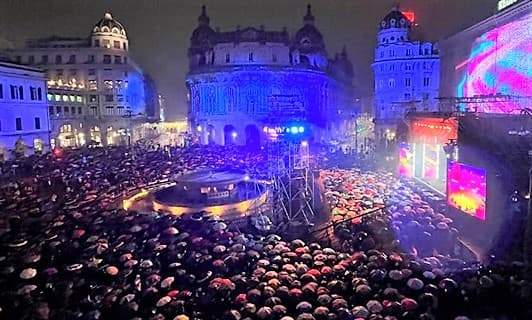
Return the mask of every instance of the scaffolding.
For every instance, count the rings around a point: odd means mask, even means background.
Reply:
[[[307,141],[284,139],[281,137],[280,139],[270,140],[267,144],[268,170],[269,179],[271,182],[270,187],[270,191],[272,207],[272,217],[277,221],[290,223],[297,222],[308,226],[312,224],[315,216],[314,207],[315,205],[314,200],[315,190],[314,177],[310,165],[310,159],[309,146]]]

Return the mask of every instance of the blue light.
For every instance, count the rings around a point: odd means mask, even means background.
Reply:
[[[290,132],[293,134],[297,134],[299,131],[298,132],[298,127],[293,126],[293,127],[290,128]]]
[[[304,133],[305,129],[303,126],[300,126],[298,129],[299,133]]]

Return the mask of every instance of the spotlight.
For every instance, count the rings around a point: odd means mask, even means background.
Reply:
[[[299,132],[298,127],[293,126],[293,127],[290,128],[290,132],[293,134],[297,134]]]
[[[301,125],[298,129],[299,133],[303,133],[305,130],[306,129],[302,126]]]
[[[511,194],[510,201],[513,203],[517,203],[521,200],[520,199],[519,191],[515,190],[512,195]]]
[[[198,125],[196,129],[197,129],[198,132],[202,132],[202,128],[201,125]]]
[[[308,141],[305,140],[301,142],[301,146],[306,147],[308,146]]]
[[[237,136],[237,132],[235,131],[234,130],[231,134],[232,138],[236,138]]]

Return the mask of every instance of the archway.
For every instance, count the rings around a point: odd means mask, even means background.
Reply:
[[[225,126],[224,127],[224,145],[228,146],[229,145],[235,145],[236,140],[237,136],[237,132],[234,126],[232,125],[227,125]]]
[[[260,148],[260,132],[256,125],[247,125],[245,129],[246,143],[246,147],[250,149],[257,150]]]

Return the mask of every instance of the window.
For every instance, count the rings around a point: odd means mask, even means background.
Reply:
[[[68,63],[71,64],[75,64],[76,62],[76,55],[71,55],[70,54]]]
[[[429,98],[429,93],[422,93],[422,99],[424,100],[428,100]]]
[[[64,70],[62,69],[58,69],[56,70],[57,74],[58,77],[62,77],[64,74]]]
[[[62,110],[61,106],[56,106],[56,113],[59,114],[60,114]]]
[[[42,55],[41,58],[41,64],[48,64],[48,55]]]
[[[411,94],[409,93],[405,93],[404,98],[405,96],[405,100],[410,100],[411,98]]]
[[[389,50],[389,55],[390,57],[394,57],[395,55],[395,54],[394,50]]]
[[[123,50],[127,50],[127,45],[125,41],[123,44]]]
[[[122,106],[117,106],[117,114],[119,115],[123,115],[124,113],[124,107]]]
[[[78,114],[80,114],[81,116],[82,112],[82,107],[78,107]]]
[[[35,117],[34,120],[35,125],[35,129],[37,130],[41,129],[41,124],[40,119],[39,117]]]
[[[53,116],[54,112],[54,107],[53,106],[49,106],[49,115],[52,116]]]
[[[38,100],[41,101],[43,100],[42,93],[42,89],[39,87],[37,90],[37,92]]]
[[[406,51],[406,55],[409,56],[413,55],[412,54],[412,50],[411,49],[407,49]]]
[[[120,43],[120,41],[115,41],[117,40],[113,41],[113,46],[115,49],[119,49],[121,48]]]
[[[109,90],[113,89],[113,80],[104,80],[105,88]]]
[[[55,63],[58,64],[62,64],[62,56],[60,55],[56,55],[55,59]]]
[[[28,56],[28,64],[34,64],[35,62],[35,57],[33,55],[29,55],[31,56]]]
[[[114,110],[113,106],[107,106],[106,109],[106,114],[109,115],[113,115],[114,111]]]
[[[277,62],[277,55],[275,54],[272,55],[272,60],[273,62]]]
[[[410,64],[406,64],[405,66],[405,70],[412,70],[412,65]]]
[[[47,100],[49,101],[53,101],[54,99],[54,95],[49,93],[47,95]]]
[[[23,86],[19,86],[18,89],[19,97],[17,97],[21,100],[25,99],[24,98],[24,93]]]
[[[429,49],[427,48],[424,49],[424,54],[427,55],[429,55]]]
[[[74,115],[75,115],[76,111],[76,109],[73,105],[71,108],[71,114]]]
[[[33,87],[30,86],[30,98],[32,101],[37,99],[37,88]]]
[[[90,80],[88,81],[89,83],[89,90],[98,90],[97,83],[97,81],[95,80]]]
[[[103,47],[107,48],[111,48],[110,41],[111,40],[103,39],[102,43]]]
[[[113,95],[105,95],[105,101],[108,102],[112,102],[113,100]]]
[[[381,51],[380,53],[380,57],[383,58],[384,58],[384,51]]]
[[[16,117],[16,131],[21,131],[22,129],[22,120],[19,116],[17,119]]]
[[[71,95],[69,96],[70,102],[75,102],[76,100],[76,96],[75,95]]]
[[[389,66],[389,71],[394,71],[395,70],[395,66],[396,65],[392,64],[390,65]]]
[[[122,59],[121,56],[114,56],[114,63],[116,64],[120,64],[122,63]]]
[[[121,89],[122,87],[122,80],[116,80],[115,82],[115,86],[117,89]]]
[[[10,93],[11,99],[18,99],[18,90],[17,86],[13,85],[10,85]]]
[[[55,96],[55,101],[61,101],[61,95],[57,94],[53,95]]]
[[[0,83],[0,99],[3,99],[3,84]]]
[[[91,113],[92,115],[96,115],[98,114],[98,110],[96,106],[92,106],[90,107]]]
[[[64,106],[63,109],[64,113],[67,114],[68,114],[70,110],[68,106]]]
[[[69,100],[69,99],[68,95],[62,95],[62,101],[64,102],[68,102]]]
[[[128,63],[127,57],[123,57],[123,61],[125,65],[126,64]]]
[[[389,79],[389,86],[390,88],[394,88],[395,86],[395,79]]]
[[[81,95],[77,95],[79,96],[76,96],[76,102],[82,103],[83,101],[83,97]]]
[[[430,78],[428,77],[424,77],[423,81],[423,85],[425,86],[429,86],[430,84]]]
[[[100,47],[100,43],[99,39],[95,39],[94,42],[94,46],[96,47]]]
[[[225,57],[225,63],[229,63],[230,61],[230,55],[228,52]]]
[[[411,78],[405,78],[405,86],[407,86],[407,87],[411,86]]]
[[[91,64],[95,63],[95,55],[88,55],[87,63]]]
[[[104,55],[103,62],[105,64],[110,64],[111,62],[111,55]]]
[[[90,95],[89,98],[89,102],[97,102],[98,100],[96,95]]]
[[[123,102],[124,100],[123,95],[117,95],[117,102]]]
[[[248,58],[249,61],[254,61],[253,52],[250,52]]]

